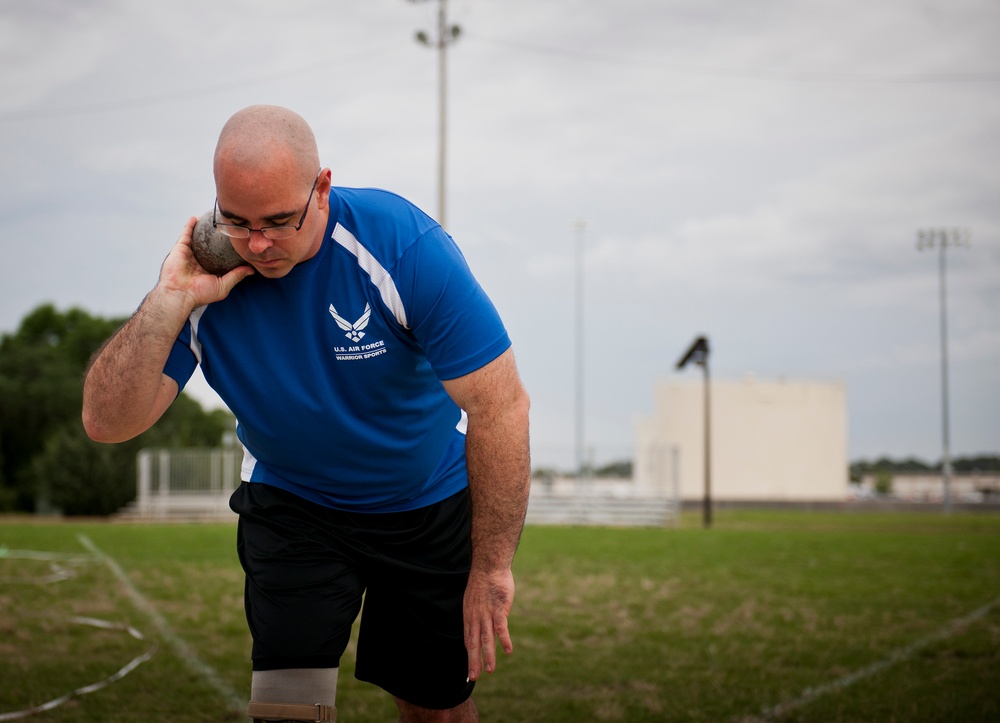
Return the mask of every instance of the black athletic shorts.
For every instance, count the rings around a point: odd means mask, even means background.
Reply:
[[[396,697],[425,708],[446,709],[462,704],[471,694],[475,683],[468,680],[468,655],[464,644],[463,599],[471,561],[470,504],[467,490],[420,510],[379,514],[346,512],[327,508],[270,485],[244,482],[232,495],[229,506],[239,515],[237,550],[245,575],[245,611],[253,641],[253,670],[337,667],[349,640],[353,623],[362,607],[355,674],[358,679],[378,685]]]

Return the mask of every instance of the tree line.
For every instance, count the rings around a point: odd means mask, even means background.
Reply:
[[[852,462],[850,466],[850,479],[857,484],[867,474],[875,475],[884,474],[941,473],[943,469],[943,462],[928,463],[912,457],[898,460],[883,457],[873,461],[861,460]],[[952,471],[957,473],[988,472],[1000,472],[1000,456],[992,455],[977,455],[953,458],[951,462]]]
[[[110,446],[89,440],[81,423],[83,376],[91,356],[125,322],[124,318],[102,319],[76,307],[63,312],[45,303],[28,314],[14,333],[0,335],[0,512],[30,512],[54,509],[69,515],[110,515],[125,505],[136,495],[136,455],[143,447],[190,446],[218,446],[224,432],[234,430],[235,420],[227,410],[205,411],[197,401],[183,393],[151,430],[128,442]]]

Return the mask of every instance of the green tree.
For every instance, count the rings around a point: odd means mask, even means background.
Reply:
[[[956,472],[995,472],[1000,471],[1000,456],[992,455],[980,455],[972,457],[959,457],[953,461],[953,470]]]
[[[878,495],[884,496],[891,495],[893,488],[893,481],[894,477],[892,471],[886,468],[880,468],[875,471],[874,490]]]
[[[919,473],[942,472],[942,466],[941,461],[929,464],[913,457],[901,460],[894,460],[884,457],[872,462],[861,460],[852,462],[849,469],[851,481],[858,485],[865,474],[872,474],[881,470],[885,470],[896,473]],[[1000,471],[1000,455],[990,455],[984,454],[970,457],[959,457],[952,459],[952,468],[954,472],[970,472],[974,471],[987,472]]]
[[[97,443],[89,439],[78,421],[61,426],[48,437],[45,447],[32,461],[30,479],[38,499],[68,515],[103,516],[113,514],[136,497],[136,461],[138,452],[145,447],[218,446],[224,432],[233,428],[235,423],[231,414],[221,409],[206,413],[196,401],[182,394],[150,430],[131,440],[113,445]]]
[[[79,420],[82,395],[82,374],[92,353],[123,321],[96,318],[77,308],[60,314],[50,303],[39,307],[23,319],[17,333],[0,337],[0,487],[4,492],[0,501],[7,508],[30,509],[34,500],[29,471],[32,459],[43,449],[50,434],[74,418]]]
[[[221,409],[206,413],[194,399],[182,394],[152,429],[133,440],[119,445],[104,445],[88,440],[80,421],[83,373],[91,356],[121,324],[123,319],[100,319],[76,308],[63,313],[46,304],[27,315],[16,334],[0,337],[0,509],[32,510],[39,498],[71,514],[104,515],[114,512],[135,496],[135,457],[143,446],[216,446],[224,433],[235,425],[231,414]]]
[[[119,445],[101,445],[90,440],[80,423],[65,423],[49,435],[43,450],[32,459],[29,476],[39,504],[61,510],[64,514],[102,516],[115,512],[135,497],[135,456],[139,448],[136,439]]]
[[[627,479],[632,477],[633,471],[633,465],[631,460],[621,460],[610,463],[595,470],[595,475],[601,477],[609,477]]]

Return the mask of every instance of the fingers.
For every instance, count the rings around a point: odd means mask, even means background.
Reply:
[[[469,677],[470,681],[477,681],[483,669],[482,662],[482,636],[478,624],[471,622],[467,613],[466,617],[465,636],[465,643],[468,655]]]
[[[496,657],[494,637],[492,629],[487,631],[484,628],[482,636],[482,655],[484,668],[487,673],[494,673],[496,666]]]
[[[181,231],[175,244],[167,255],[161,267],[161,276],[177,274],[179,270],[183,273],[187,272],[188,268],[196,264],[191,247],[193,231],[198,218],[191,216],[187,221]]]
[[[473,681],[477,680],[483,671],[491,674],[496,668],[496,644],[498,639],[502,649],[509,655],[514,651],[508,627],[508,617],[510,606],[510,596],[506,591],[502,591],[487,585],[482,588],[471,584],[467,591],[465,605],[465,643],[468,654],[469,678]]]
[[[219,278],[227,295],[236,284],[255,273],[254,267],[248,265],[242,265],[228,272]]]
[[[184,244],[190,246],[192,241],[193,232],[199,217],[191,216],[186,223],[178,239],[178,243]]]
[[[506,616],[498,617],[494,620],[494,625],[497,637],[503,650],[506,655],[511,655],[513,651],[513,646],[508,627]]]
[[[496,639],[506,655],[510,655],[513,651],[513,645],[509,634],[506,617],[502,615],[496,618],[491,626],[486,619],[483,625],[478,630],[474,627],[466,633],[467,649],[469,654],[470,680],[476,680],[484,669],[486,673],[493,673],[496,668]]]
[[[193,232],[198,221],[197,217],[192,216],[187,220],[175,244],[161,266],[159,284],[161,288],[184,296],[193,307],[209,304],[226,298],[236,285],[256,271],[248,264],[242,265],[221,276],[210,273],[203,268],[194,255],[191,245]]]
[[[496,667],[495,638],[493,628],[488,619],[484,619],[483,624],[466,628],[466,646],[469,657],[469,678],[473,681],[478,680],[482,672],[493,673]]]

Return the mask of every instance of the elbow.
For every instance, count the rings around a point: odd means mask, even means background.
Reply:
[[[109,444],[118,443],[126,441],[135,435],[123,434],[111,424],[107,423],[85,407],[82,414],[82,419],[83,427],[88,437],[95,442]]]
[[[526,425],[528,420],[530,411],[530,397],[522,385],[516,397],[513,406],[516,414],[523,418]]]
[[[83,427],[87,435],[92,441],[102,443],[110,443],[114,441],[113,437],[108,430],[84,410],[82,417]]]
[[[530,398],[526,389],[519,379],[515,379],[513,383],[508,386],[506,393],[501,398],[502,400],[497,408],[510,420],[519,423],[527,424],[530,410]]]
[[[507,398],[502,406],[497,409],[497,414],[495,418],[495,423],[510,433],[527,437],[530,420],[530,398],[523,386],[519,385]]]

